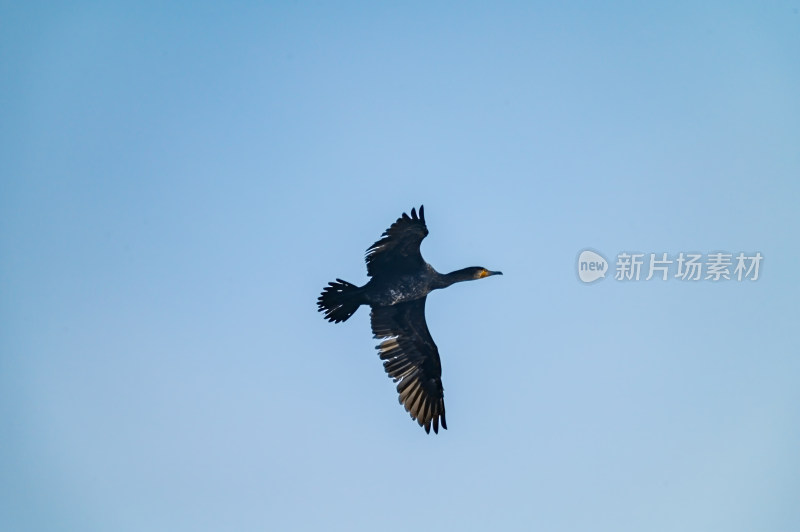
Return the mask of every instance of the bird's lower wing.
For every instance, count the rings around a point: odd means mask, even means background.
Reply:
[[[415,420],[429,432],[432,426],[436,434],[440,425],[446,430],[445,410],[441,377],[441,365],[438,350],[431,336],[425,321],[425,298],[386,307],[372,306],[371,321],[374,337],[383,340],[377,347],[387,373],[397,384],[400,402]]]

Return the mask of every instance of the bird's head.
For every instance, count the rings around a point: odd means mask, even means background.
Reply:
[[[494,275],[502,275],[502,272],[498,271],[491,271],[485,268],[481,267],[473,267],[468,269],[472,272],[473,279],[479,279]]]
[[[480,279],[494,275],[502,275],[502,272],[496,271],[491,271],[482,267],[469,267],[454,271],[443,276],[442,277],[441,284],[436,288],[441,288],[449,286],[455,283]]]

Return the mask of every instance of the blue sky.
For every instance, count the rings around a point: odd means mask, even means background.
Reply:
[[[570,3],[263,3],[73,3],[65,6],[4,5],[0,19],[0,152],[3,162],[0,204],[0,527],[4,530],[404,530],[783,531],[800,529],[800,408],[797,287],[800,174],[800,8],[798,2],[681,2],[665,5]],[[427,436],[403,411],[377,357],[364,308],[345,324],[330,325],[316,312],[315,299],[325,283],[337,277],[361,284],[367,280],[362,253],[398,215],[424,202],[430,234],[421,251],[440,272],[478,264],[506,275],[451,287],[428,298],[427,321],[441,352],[449,431]],[[600,251],[613,264],[618,253],[760,252],[764,257],[758,282],[602,281],[586,286],[576,276],[576,257],[585,247]]]

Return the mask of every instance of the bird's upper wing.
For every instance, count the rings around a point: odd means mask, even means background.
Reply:
[[[420,252],[420,244],[428,233],[424,218],[424,209],[421,205],[418,216],[415,209],[411,209],[411,216],[405,213],[382,234],[382,238],[369,247],[366,253],[366,259],[368,275],[372,277],[387,275],[393,275],[414,272],[424,267],[425,263]]]
[[[385,339],[377,346],[387,374],[396,381],[400,402],[415,420],[429,433],[432,425],[436,434],[440,425],[446,430],[445,410],[441,377],[441,366],[438,349],[431,336],[426,324],[424,311],[426,297],[415,300],[386,307],[372,306],[371,323],[375,338]]]

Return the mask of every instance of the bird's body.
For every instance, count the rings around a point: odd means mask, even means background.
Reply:
[[[415,420],[429,432],[431,427],[438,433],[439,424],[446,429],[446,424],[439,353],[427,327],[424,312],[426,297],[432,290],[444,288],[458,282],[477,279],[501,273],[489,271],[481,267],[466,268],[442,275],[423,260],[419,249],[422,240],[428,233],[424,218],[424,210],[421,206],[418,215],[413,208],[410,216],[404,213],[367,251],[366,260],[370,280],[363,288],[339,279],[327,285],[318,299],[318,310],[325,313],[325,318],[334,323],[345,321],[363,304],[371,306],[371,320],[374,337],[384,340],[377,346],[386,371],[396,382],[400,401]]]
[[[432,290],[432,276],[428,270],[434,270],[427,264],[426,270],[416,273],[403,275],[390,279],[373,278],[365,286],[365,300],[369,305],[389,306],[414,300],[424,297]]]

